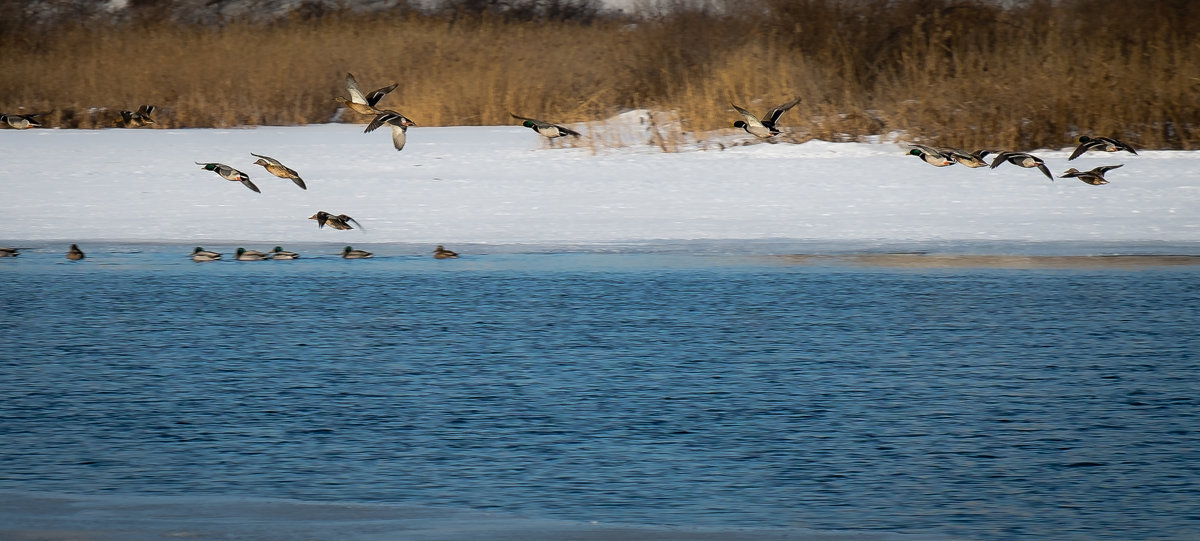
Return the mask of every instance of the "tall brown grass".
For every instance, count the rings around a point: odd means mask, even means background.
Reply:
[[[781,120],[793,139],[847,140],[878,133],[900,132],[912,140],[965,147],[1026,149],[1067,146],[1080,133],[1114,136],[1148,148],[1200,149],[1200,10],[1187,0],[1107,4],[1084,0],[994,2],[982,0],[749,0],[702,8],[683,6],[648,17],[590,17],[585,20],[529,21],[497,14],[425,13],[407,9],[373,14],[337,12],[258,23],[193,24],[174,22],[148,11],[111,24],[61,22],[17,27],[8,23],[0,32],[0,112],[54,110],[47,124],[83,128],[107,127],[115,111],[155,103],[158,127],[318,123],[335,119],[346,71],[354,73],[366,90],[400,83],[380,106],[400,110],[423,126],[513,123],[508,112],[560,122],[594,121],[634,107],[670,112],[684,131],[700,133],[728,126],[736,117],[730,102],[761,112],[796,95],[804,100]],[[344,113],[347,121],[366,121],[351,111]]]

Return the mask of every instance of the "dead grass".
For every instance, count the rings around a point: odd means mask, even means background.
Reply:
[[[155,103],[158,127],[195,127],[328,122],[335,118],[346,72],[353,72],[367,90],[396,82],[400,85],[380,105],[401,111],[422,126],[508,124],[508,111],[558,122],[595,121],[628,109],[647,108],[669,114],[672,122],[656,124],[658,145],[676,148],[683,135],[727,127],[735,118],[730,101],[760,113],[797,95],[804,101],[781,119],[792,139],[850,140],[871,134],[902,132],[910,140],[964,147],[1026,149],[1067,146],[1081,132],[1114,136],[1147,148],[1200,149],[1200,12],[1186,0],[1127,3],[1112,10],[1084,0],[1036,1],[1001,4],[979,0],[752,0],[704,9],[677,8],[658,17],[534,23],[497,16],[462,18],[409,11],[371,15],[340,13],[261,24],[235,23],[207,26],[165,22],[150,12],[116,25],[65,22],[35,28],[6,26],[0,36],[0,112],[55,110],[48,125],[84,128],[110,127],[115,111]],[[368,120],[346,111],[344,121]],[[667,124],[680,133],[660,133]]]

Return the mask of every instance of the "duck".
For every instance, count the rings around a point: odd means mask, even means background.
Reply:
[[[449,250],[445,249],[443,245],[437,245],[433,253],[433,257],[436,259],[443,259],[458,258],[459,256],[456,252]]]
[[[267,156],[251,153],[251,155],[260,158],[253,164],[262,166],[270,173],[277,177],[292,180],[299,188],[307,190],[306,185],[297,172],[286,166],[276,159]]]
[[[235,259],[241,261],[260,261],[268,259],[267,254],[254,250],[248,250],[239,246],[236,252]]]
[[[334,215],[324,211],[319,211],[308,218],[317,221],[320,229],[327,225],[336,230],[348,230],[355,229],[348,224],[351,222],[360,229],[365,230],[356,220],[346,214]]]
[[[26,129],[34,127],[41,127],[42,125],[36,117],[48,115],[53,111],[49,112],[25,114],[0,114],[0,126],[16,129]]]
[[[260,189],[254,184],[250,180],[248,175],[230,166],[219,163],[208,163],[194,162],[206,170],[215,172],[220,176],[230,181],[236,181],[241,183],[251,190],[257,193],[261,193]]]
[[[791,101],[771,109],[760,119],[747,110],[732,103],[730,105],[743,116],[744,120],[738,120],[731,125],[737,128],[743,128],[746,132],[759,138],[766,139],[779,134],[776,124],[779,118],[784,113],[799,103],[802,99],[798,97]]]
[[[1027,168],[1037,168],[1047,176],[1052,182],[1054,178],[1042,159],[1027,153],[1003,151],[998,153],[996,157],[991,163],[990,168],[994,169],[1006,161],[1015,165]]]
[[[275,246],[269,254],[273,260],[292,260],[300,257],[298,253],[289,251],[283,250],[281,246]]]
[[[911,150],[906,154],[917,156],[927,163],[936,167],[942,167],[954,165],[955,161],[953,160],[941,150],[931,147],[917,144],[913,144]]]
[[[192,261],[201,262],[220,260],[222,256],[220,253],[203,249],[202,247],[195,247],[191,255]]]
[[[1131,146],[1125,143],[1112,138],[1102,137],[1092,137],[1085,135],[1076,138],[1080,145],[1072,152],[1067,161],[1073,160],[1089,150],[1096,149],[1102,150],[1108,152],[1127,151],[1137,156],[1136,150]]]
[[[994,153],[994,151],[988,150],[978,150],[972,153],[969,153],[959,149],[953,148],[942,148],[937,151],[955,162],[970,168],[976,168],[988,166],[989,164],[984,158],[989,154]]]
[[[84,259],[86,257],[83,251],[75,244],[71,244],[66,254],[66,258],[69,260],[75,260],[75,261]]]
[[[564,136],[569,136],[578,137],[582,134],[562,126],[544,121],[536,119],[520,116],[510,112],[510,116],[516,119],[522,120],[522,126],[530,128],[541,135],[551,139]]]
[[[392,110],[381,110],[364,130],[364,133],[369,133],[386,124],[391,127],[393,146],[398,151],[402,150],[406,142],[406,131],[408,126],[415,126],[416,124],[399,112]]]
[[[369,258],[373,257],[373,253],[363,250],[354,249],[350,246],[345,246],[340,256],[345,259],[356,259]]]
[[[0,247],[0,258],[9,257],[15,257],[19,256],[19,249],[15,248],[5,247]]]
[[[1089,185],[1101,185],[1110,183],[1103,176],[1106,172],[1123,166],[1123,164],[1118,165],[1104,166],[1097,167],[1089,171],[1081,172],[1074,168],[1070,168],[1062,175],[1058,178],[1076,178]]]
[[[125,128],[142,127],[156,123],[150,116],[156,106],[146,104],[139,107],[137,111],[127,111],[123,110],[119,112],[120,118],[115,121],[115,125]]]
[[[349,100],[340,96],[333,98],[333,100],[343,104],[356,112],[363,114],[374,115],[381,112],[374,107],[382,97],[389,93],[397,87],[398,83],[372,91],[370,94],[364,95],[356,79],[351,73],[347,73],[345,81],[346,87],[350,96]]]

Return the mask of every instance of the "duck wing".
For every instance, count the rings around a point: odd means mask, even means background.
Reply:
[[[352,102],[365,105],[369,105],[358,83],[355,78],[351,73],[347,73],[345,84],[351,100]]]
[[[370,94],[366,95],[365,100],[367,104],[373,107],[379,102],[381,98],[395,89],[398,85],[398,83],[393,83],[392,85],[372,91]]]
[[[767,127],[757,117],[747,110],[731,103],[731,106],[744,117],[746,124],[750,126],[763,127]]]
[[[1069,157],[1068,161],[1075,159],[1084,153],[1088,150],[1097,146],[1102,143],[1094,139],[1093,139],[1086,142],[1079,144]]]
[[[761,122],[769,127],[773,127],[774,125],[782,114],[801,102],[801,98],[798,97],[793,100],[769,110]]]

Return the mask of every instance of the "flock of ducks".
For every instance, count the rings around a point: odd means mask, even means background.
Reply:
[[[943,167],[958,164],[971,168],[989,167],[993,169],[1007,162],[1025,168],[1036,168],[1053,182],[1055,178],[1041,158],[1025,152],[980,150],[971,153],[955,148],[941,148],[912,143],[908,153],[935,167]],[[363,131],[368,134],[386,125],[391,131],[393,147],[399,152],[405,146],[408,128],[417,124],[398,111],[377,107],[380,101],[397,87],[398,82],[365,94],[353,74],[347,73],[345,84],[349,97],[335,96],[333,100],[360,114],[374,116]],[[729,103],[743,118],[732,123],[732,127],[739,128],[760,139],[769,139],[781,133],[777,126],[780,116],[801,102],[798,97],[770,109],[760,118],[743,107]],[[1077,139],[1078,145],[1067,160],[1073,160],[1090,150],[1137,153],[1131,145],[1112,138],[1083,135]],[[582,135],[564,126],[508,112],[512,117],[539,134],[550,139],[567,136],[578,137]],[[251,153],[257,160],[252,164],[261,166],[275,177],[290,180],[299,188],[306,190],[307,186],[299,174],[275,158],[259,154]],[[257,194],[262,192],[246,173],[220,162],[194,162],[204,170],[210,171],[227,180],[240,183]],[[113,123],[116,127],[133,128],[153,125],[154,105],[143,105],[135,111],[121,111]],[[357,221],[345,214],[334,214],[321,210],[308,218],[317,221],[319,229],[327,226],[335,230],[364,229]],[[1074,178],[1093,186],[1109,183],[1104,174],[1123,165],[1104,165],[1085,172],[1071,167],[1058,178]],[[238,261],[294,260],[300,255],[277,246],[268,253],[238,248],[235,257]],[[28,114],[0,114],[0,127],[26,129],[43,126],[38,119],[51,113],[45,112]],[[190,255],[197,262],[221,260],[222,254],[197,247]],[[340,254],[344,259],[361,259],[373,257],[372,253],[346,246]],[[434,251],[434,259],[458,258],[458,254],[438,245]],[[65,256],[70,260],[82,260],[86,255],[73,243]],[[19,249],[0,247],[0,258],[19,256]],[[989,154],[994,155],[990,162],[986,159]]]
[[[939,167],[960,164],[971,168],[988,167],[993,169],[1006,162],[1025,168],[1036,168],[1053,182],[1055,178],[1042,159],[1029,153],[1006,151],[978,150],[972,154],[953,148],[937,148],[916,144],[912,144],[908,154],[916,156],[932,166]],[[1068,161],[1076,159],[1086,152],[1093,150],[1108,152],[1124,151],[1137,155],[1136,151],[1131,145],[1112,138],[1082,135],[1076,140],[1079,144],[1069,157]],[[1123,166],[1125,164],[1099,166],[1088,171],[1080,171],[1073,167],[1064,172],[1059,178],[1075,178],[1087,184],[1096,186],[1110,183],[1103,176],[1109,171]],[[989,154],[996,154],[990,163],[985,158]]]

